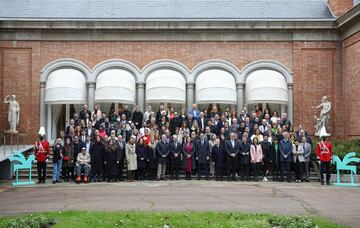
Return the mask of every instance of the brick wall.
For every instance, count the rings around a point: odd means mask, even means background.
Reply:
[[[338,17],[342,15],[347,11],[353,7],[353,0],[328,0],[328,3],[331,9],[333,14]]]
[[[12,42],[0,42],[0,84],[2,99],[5,95],[16,93],[22,109],[21,116],[20,131],[28,131],[32,138],[36,137],[39,126],[39,88],[40,71],[47,63],[60,58],[73,58],[83,62],[92,68],[98,63],[105,60],[115,58],[125,59],[137,65],[140,69],[147,64],[157,59],[173,59],[181,62],[191,69],[195,65],[203,61],[211,59],[222,59],[232,63],[241,69],[247,64],[254,61],[264,59],[271,59],[282,63],[294,72],[294,124],[303,123],[309,132],[313,133],[314,120],[313,115],[318,115],[319,111],[310,110],[311,106],[318,105],[322,96],[327,94],[333,103],[333,120],[331,124],[331,132],[341,138],[344,130],[342,122],[342,103],[343,99],[342,95],[341,64],[340,60],[341,48],[337,42],[40,42],[36,41]],[[3,105],[3,98],[0,102],[2,109],[0,116],[2,129],[7,128],[7,106]]]
[[[360,135],[360,119],[357,114],[360,113],[360,67],[359,63],[360,57],[360,31],[358,33],[350,37],[343,42],[344,62],[344,97],[346,122],[344,127],[346,128],[345,135],[348,137],[354,137]]]

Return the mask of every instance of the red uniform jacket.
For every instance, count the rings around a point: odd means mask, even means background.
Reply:
[[[325,141],[325,142],[322,141],[318,143],[316,147],[316,154],[320,159],[320,161],[326,162],[330,162],[333,154],[332,149],[332,144],[329,142]]]
[[[42,162],[46,161],[46,160],[50,155],[50,147],[48,141],[46,140],[40,141],[40,140],[35,143],[35,153],[36,159],[38,162]]]

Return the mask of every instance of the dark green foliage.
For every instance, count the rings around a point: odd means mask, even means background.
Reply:
[[[0,227],[3,228],[47,228],[55,224],[55,220],[53,217],[39,214],[40,215],[33,215],[31,214],[27,216],[16,217],[9,219],[0,220]]]

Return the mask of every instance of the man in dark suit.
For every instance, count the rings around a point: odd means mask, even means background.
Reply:
[[[247,133],[244,133],[242,136],[242,142],[240,143],[239,154],[239,162],[241,174],[241,180],[245,180],[245,175],[246,177],[246,181],[249,181],[250,179],[250,140],[248,137]]]
[[[122,175],[123,175],[124,164],[125,152],[125,141],[122,136],[123,135],[119,135],[117,139],[116,141],[115,139],[115,145],[117,148],[117,155],[119,160],[118,173],[118,179],[119,181],[123,181]]]
[[[233,181],[236,181],[236,177],[237,163],[237,157],[239,152],[240,146],[238,141],[236,140],[235,139],[235,133],[233,132],[231,133],[230,134],[230,140],[227,141],[225,147],[225,148],[227,155],[228,175],[228,180],[230,180],[230,176]]]
[[[198,170],[198,180],[200,180],[202,175],[205,175],[207,181],[208,179],[209,181],[209,171],[210,151],[210,147],[205,135],[201,133],[200,138],[196,143],[196,150],[195,155],[196,153],[196,158]]]
[[[215,141],[215,143],[212,148],[211,154],[212,160],[215,166],[215,173],[216,179],[217,181],[221,180],[222,182],[223,178],[223,170],[225,166],[225,150],[223,146],[223,145],[220,144],[220,140],[218,137]]]
[[[281,171],[281,181],[285,180],[284,179],[284,171],[286,168],[287,177],[287,181],[290,182],[291,182],[291,164],[292,158],[291,160],[292,150],[292,143],[289,138],[289,134],[290,133],[286,132],[284,134],[284,139],[281,139],[279,149],[280,147],[280,151]]]
[[[204,113],[202,112],[200,112],[199,116],[200,117],[195,120],[199,123],[198,124],[200,129],[200,132],[204,132],[205,130],[205,128],[207,124],[207,120],[204,116]]]
[[[268,140],[268,135],[266,131],[266,134],[263,135],[263,139],[264,139],[260,144],[262,148],[263,158],[263,163],[264,179],[262,180],[267,181],[267,176],[269,172],[270,161],[271,155],[271,144]]]
[[[161,180],[165,180],[164,175],[165,177],[166,166],[168,161],[168,157],[170,153],[170,147],[168,142],[167,137],[164,133],[161,137],[161,141],[156,145],[156,152],[158,159],[157,179],[159,182],[160,178]]]
[[[175,179],[178,180],[179,172],[179,168],[181,161],[182,146],[180,142],[178,142],[178,138],[175,134],[173,137],[173,141],[170,145],[170,154],[171,170],[170,174],[171,176],[171,180],[173,180],[175,174]]]
[[[132,122],[134,122],[136,128],[139,129],[142,127],[143,119],[143,114],[140,110],[139,106],[136,106],[132,116]]]
[[[91,117],[91,113],[88,109],[88,106],[85,104],[83,107],[83,111],[82,109],[79,113],[79,118],[83,120],[85,120],[86,116],[87,113],[89,117]]]
[[[88,128],[85,129],[86,135],[87,136],[89,136],[93,141],[95,137],[95,130],[97,130],[93,127],[92,126],[91,122],[89,122],[89,124]],[[83,138],[82,139],[83,141]]]

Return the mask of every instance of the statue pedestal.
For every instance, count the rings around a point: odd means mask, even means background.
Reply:
[[[315,134],[315,136],[321,137],[326,136],[327,137],[332,135],[328,133],[327,132],[325,126],[324,126],[319,130],[321,131],[317,131]]]
[[[8,134],[18,134],[18,131],[17,130],[13,131],[15,130],[5,130],[5,133]]]

